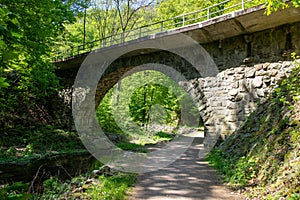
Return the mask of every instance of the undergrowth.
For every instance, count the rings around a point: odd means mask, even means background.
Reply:
[[[69,153],[76,152],[84,150],[84,147],[81,142],[79,138],[77,133],[72,131],[67,131],[51,126],[35,126],[27,127],[17,126],[10,129],[6,128],[1,130],[2,134],[0,134],[0,163],[17,162],[28,162],[32,159],[34,159],[46,156],[50,154]]]
[[[48,200],[61,199],[67,200],[72,199],[84,199],[107,200],[122,200],[126,199],[131,188],[136,181],[136,174],[122,173],[118,172],[113,175],[108,175],[92,176],[91,173],[75,177],[70,180],[66,181],[61,181],[55,177],[51,177],[43,182],[42,188],[43,192],[41,193],[32,193],[30,190],[30,184],[28,183],[16,182],[11,185],[3,187],[0,191],[0,200],[23,200],[46,199]]]

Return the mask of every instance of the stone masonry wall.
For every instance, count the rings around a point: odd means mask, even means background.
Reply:
[[[206,134],[212,134],[219,133],[223,139],[228,135],[235,131],[245,120],[248,115],[256,109],[257,103],[264,100],[275,88],[279,80],[286,78],[293,67],[293,63],[290,61],[286,61],[282,62],[257,64],[252,66],[239,66],[241,67],[227,69],[221,72],[215,77],[199,78],[189,81],[189,87],[192,87],[196,91],[194,94],[190,94],[198,104],[200,113],[205,124]]]
[[[295,52],[300,53],[300,23],[287,24],[277,27],[270,29],[258,32],[241,35],[210,43],[205,44],[201,44],[208,52],[214,60],[220,71],[230,68],[247,64],[251,64],[267,62],[277,62],[281,60],[287,60],[291,52]]]

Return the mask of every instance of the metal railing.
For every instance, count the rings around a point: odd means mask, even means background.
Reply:
[[[113,35],[107,37],[74,47],[62,52],[56,52],[54,60],[57,62],[86,53],[88,53],[96,49],[98,49],[124,43],[130,41],[154,34],[160,33],[172,30],[201,22],[212,19],[216,17],[236,11],[240,10],[244,10],[251,7],[255,5],[252,0],[242,0],[238,3],[224,8],[232,0],[226,0],[222,2],[208,7],[203,9],[188,13],[168,19],[160,21],[146,25],[130,30]]]

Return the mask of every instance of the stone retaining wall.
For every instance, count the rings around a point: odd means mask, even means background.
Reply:
[[[253,66],[239,66],[241,67],[227,69],[219,73],[216,77],[200,78],[194,79],[185,84],[194,89],[189,92],[192,97],[198,104],[199,110],[205,124],[206,134],[212,134],[212,138],[217,132],[224,138],[236,130],[245,120],[249,114],[255,110],[258,103],[266,99],[268,95],[276,88],[278,81],[286,78],[293,67],[293,62],[289,61],[282,62],[257,64]]]

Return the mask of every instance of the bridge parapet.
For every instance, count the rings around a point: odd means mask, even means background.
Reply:
[[[221,19],[225,19],[235,17],[241,14],[243,14],[246,9],[252,8],[253,11],[253,5],[257,5],[251,0],[241,0],[234,4],[229,7],[224,6],[232,0],[226,0],[219,3],[199,10],[187,13],[174,17],[149,24],[141,26],[137,28],[123,32],[118,33],[113,35],[83,44],[76,47],[72,47],[65,51],[61,52],[56,52],[54,58],[56,62],[72,59],[76,57],[84,55],[94,50],[122,44],[126,44],[128,42],[137,40],[142,39],[149,39],[163,35],[173,33],[187,29],[194,28],[190,25],[195,25],[201,28],[217,21]],[[264,5],[260,5],[255,8],[255,10],[262,9]],[[251,10],[245,11],[247,12],[252,11]],[[231,13],[228,15],[226,14]]]

